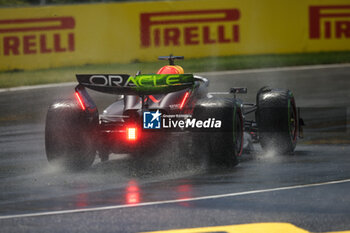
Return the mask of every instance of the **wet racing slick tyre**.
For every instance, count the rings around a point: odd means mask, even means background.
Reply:
[[[196,147],[201,147],[197,150],[202,152],[207,149],[208,163],[209,166],[232,167],[238,164],[238,156],[241,155],[243,147],[243,116],[239,105],[235,99],[229,98],[207,98],[209,99],[200,100],[194,110],[194,118],[205,120],[209,118],[219,120],[221,119],[224,129],[214,132],[207,132],[193,133],[197,134],[195,142]]]
[[[49,107],[46,118],[45,137],[45,144],[47,159],[52,164],[57,164],[68,170],[82,170],[90,167],[94,160],[96,153],[96,149],[94,145],[94,135],[98,121],[98,115],[97,111],[93,113],[83,111],[75,100],[64,100],[56,102]]]
[[[298,129],[298,120],[295,100],[291,91],[284,89],[271,89],[265,87],[260,90],[257,95],[257,108],[256,115],[258,127],[260,146],[266,151],[270,150],[285,154],[292,154],[296,148]]]

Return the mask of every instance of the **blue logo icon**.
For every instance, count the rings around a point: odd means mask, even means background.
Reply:
[[[143,115],[143,128],[146,129],[160,129],[161,127],[161,114],[158,109],[156,112],[152,111],[153,112],[144,112]]]

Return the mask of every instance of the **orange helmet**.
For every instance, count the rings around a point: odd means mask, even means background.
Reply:
[[[157,74],[184,74],[184,71],[182,67],[177,65],[168,65],[164,66],[158,70]]]

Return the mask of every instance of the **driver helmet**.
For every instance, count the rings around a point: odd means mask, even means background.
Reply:
[[[157,74],[184,74],[184,71],[182,67],[177,65],[168,65],[164,66],[158,70]]]

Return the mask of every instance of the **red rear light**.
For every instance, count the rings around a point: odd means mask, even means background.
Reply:
[[[135,141],[137,138],[137,128],[135,127],[127,127],[127,131],[126,129],[127,135],[127,140],[131,141]]]
[[[83,111],[84,109],[84,112],[86,108],[81,96],[80,95],[78,92],[75,92],[76,99],[77,99]]]
[[[147,96],[155,103],[159,103],[161,101],[159,100],[158,100],[152,95]]]
[[[189,95],[189,92],[186,92],[181,103],[180,108],[181,109],[182,109]]]

